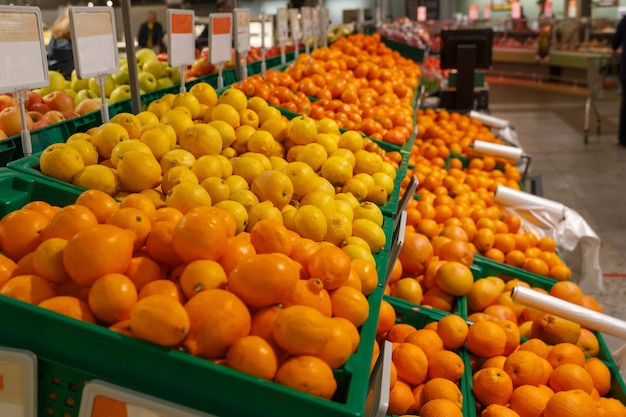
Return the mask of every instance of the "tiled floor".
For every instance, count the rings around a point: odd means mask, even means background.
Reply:
[[[524,152],[532,156],[531,169],[532,174],[541,174],[544,197],[561,202],[581,215],[601,239],[600,260],[605,291],[593,293],[602,305],[606,314],[626,321],[626,309],[623,304],[626,299],[626,149],[616,146],[618,99],[598,101],[599,110],[603,114],[601,134],[595,135],[595,116],[591,116],[589,143],[585,146],[583,138],[586,90],[566,85],[541,84],[493,78],[489,80],[489,107],[492,115],[509,120],[516,131]],[[626,342],[608,335],[604,337],[611,350],[615,351]]]

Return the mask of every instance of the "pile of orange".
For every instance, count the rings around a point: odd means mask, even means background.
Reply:
[[[359,345],[359,329],[369,316],[368,296],[379,282],[375,263],[360,259],[353,260],[341,249],[332,245],[323,245],[302,237],[273,220],[261,220],[248,232],[236,232],[236,220],[230,213],[217,207],[197,207],[185,213],[170,207],[156,208],[151,199],[143,194],[132,193],[118,201],[101,191],[89,190],[81,194],[74,204],[62,208],[40,201],[34,201],[0,219],[0,294],[42,307],[76,319],[109,327],[113,330],[171,348],[182,348],[194,355],[328,399],[332,398],[336,389],[333,369],[342,367]]]

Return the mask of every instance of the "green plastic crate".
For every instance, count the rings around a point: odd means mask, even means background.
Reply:
[[[401,56],[412,60],[419,63],[423,62],[427,51],[426,49],[419,48],[385,38],[386,37],[381,37],[381,41],[392,50],[399,52]]]
[[[506,280],[516,278],[528,283],[533,287],[538,287],[548,291],[557,281],[551,278],[544,277],[510,265],[498,262],[478,254],[474,254],[474,262],[470,269],[472,270],[475,278],[479,278],[489,276],[497,276]]]

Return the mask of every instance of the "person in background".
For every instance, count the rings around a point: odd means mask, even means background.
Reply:
[[[148,48],[153,49],[156,53],[164,52],[165,48],[163,42],[164,32],[161,24],[157,20],[157,14],[154,12],[149,12],[148,20],[141,25],[139,31],[137,38],[139,48]]]
[[[619,76],[622,92],[622,98],[620,106],[618,138],[618,145],[622,147],[626,147],[626,54],[624,53],[626,50],[626,15],[624,15],[618,24],[616,32],[612,40],[612,49],[616,55],[621,48],[621,56],[619,62]]]
[[[70,23],[69,18],[69,8],[66,7],[54,22],[51,31],[51,38],[46,48],[47,59],[49,69],[60,72],[66,79],[70,79],[71,73],[74,68],[74,63],[71,39]]]
[[[208,46],[209,25],[206,24],[201,34],[197,37],[195,42],[196,48],[201,49],[204,47]],[[228,13],[232,12],[232,6],[230,0],[217,0],[216,5],[216,13]]]

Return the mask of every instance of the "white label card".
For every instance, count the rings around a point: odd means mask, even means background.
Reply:
[[[427,7],[425,6],[418,6],[417,9],[417,21],[422,22],[426,21],[427,19]]]
[[[231,60],[231,49],[233,44],[232,33],[232,25],[233,17],[231,13],[216,13],[208,15],[210,20],[209,25],[210,30],[209,35],[209,46],[210,54],[209,59],[210,63],[215,64],[222,63]]]
[[[483,7],[483,18],[486,19],[490,19],[491,17],[491,8],[490,4],[484,4]]]
[[[288,23],[288,10],[285,8],[277,8],[277,36],[279,44],[284,45],[287,41],[289,36]]]
[[[517,19],[521,18],[521,6],[519,2],[520,1],[516,1],[512,3],[511,10],[511,16],[513,19]]]
[[[569,0],[568,3],[568,17],[571,18],[576,18],[578,15],[577,4],[576,0]]]
[[[36,404],[36,385],[37,383],[36,356],[29,351],[4,347],[0,349],[0,416],[5,417],[35,417],[37,411]]]
[[[326,39],[326,35],[328,31],[329,25],[329,10],[326,8],[321,8],[319,12],[320,24],[320,34],[323,39]],[[365,20],[363,15],[363,21]]]
[[[548,1],[546,1],[544,5],[544,17],[548,18],[552,18],[553,16],[553,7],[552,2]]]
[[[289,12],[289,16],[292,38],[293,42],[297,42],[300,40],[302,36],[300,28],[300,23],[298,17],[298,13],[299,13],[297,9],[290,9]]]
[[[235,46],[236,50],[240,53],[246,52],[250,50],[250,10],[242,8],[235,8],[234,11],[235,37]]]
[[[179,67],[192,64],[195,60],[195,44],[194,21],[195,14],[193,10],[167,9],[168,34],[168,62],[171,67]]]
[[[311,16],[312,23],[312,27],[313,35],[317,37],[319,37],[321,28],[320,27],[320,16],[319,9],[315,8],[313,9],[312,10],[312,18]]]
[[[0,92],[13,92],[21,90],[44,87],[49,84],[48,67],[43,37],[43,28],[40,9],[36,7],[14,6],[0,6]]]
[[[302,7],[301,11],[302,17],[302,27],[303,35],[305,39],[309,37],[312,33],[312,9],[309,7]]]
[[[119,71],[119,60],[117,46],[114,12],[111,7],[70,7],[70,26],[72,35],[74,59],[78,77],[82,79],[101,76]]]
[[[468,15],[469,19],[472,20],[477,20],[479,16],[478,11],[478,5],[474,4],[470,4],[469,6]]]

